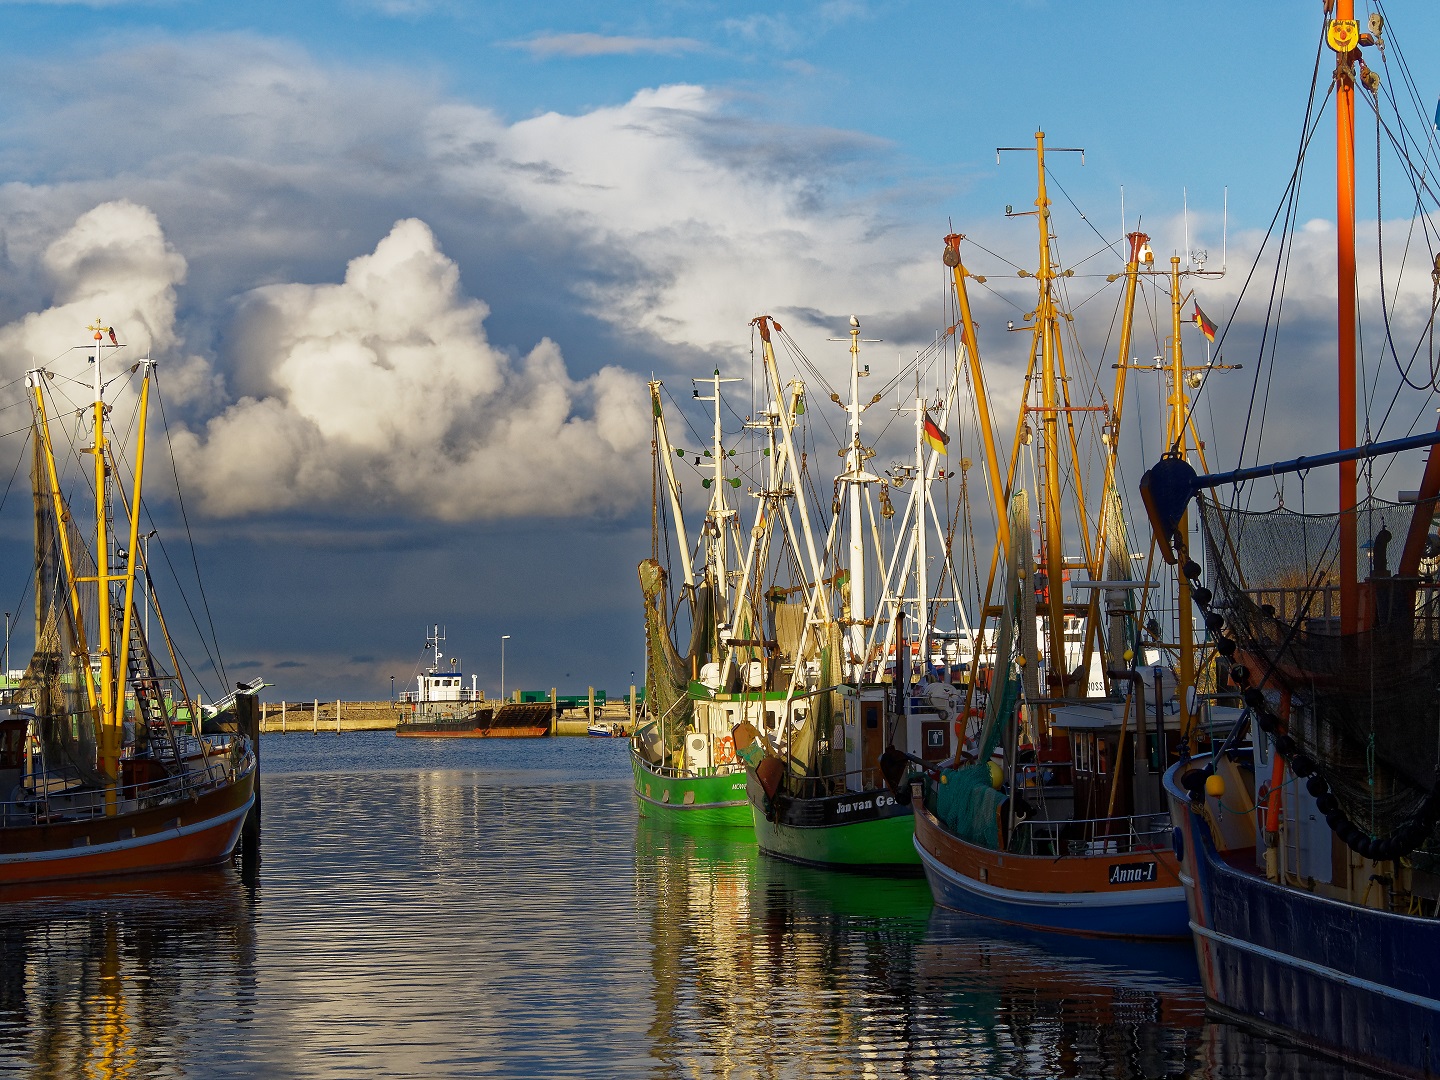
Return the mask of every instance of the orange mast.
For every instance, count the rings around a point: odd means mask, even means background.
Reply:
[[[1339,56],[1335,76],[1337,109],[1337,244],[1339,407],[1338,445],[1341,450],[1357,446],[1355,220],[1355,88],[1354,63],[1358,53],[1358,29],[1354,16],[1354,0],[1337,0],[1336,20],[1329,27],[1328,40]],[[1339,465],[1339,572],[1341,631],[1348,634],[1359,630],[1357,520],[1354,512],[1357,502],[1357,466],[1353,460]]]

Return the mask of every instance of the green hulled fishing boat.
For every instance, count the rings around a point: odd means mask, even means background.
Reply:
[[[907,786],[887,786],[881,762],[939,763],[953,757],[962,697],[950,680],[965,670],[973,648],[947,534],[935,550],[929,531],[940,519],[929,486],[946,469],[947,423],[958,395],[959,368],[935,363],[945,354],[939,347],[921,354],[902,376],[913,376],[914,461],[894,463],[879,476],[867,465],[877,452],[861,442],[861,414],[884,399],[882,392],[864,401],[860,388],[870,369],[860,363],[860,323],[850,318],[849,402],[832,390],[829,398],[843,407],[848,428],[841,473],[835,478],[827,540],[812,572],[798,656],[812,640],[817,662],[809,685],[792,687],[788,702],[799,714],[775,729],[745,718],[733,729],[738,752],[751,766],[746,787],[762,852],[805,865],[893,874],[920,873]],[[771,394],[783,401],[773,343],[784,332],[768,316],[756,320]],[[905,510],[898,514],[889,491],[909,487]],[[778,409],[785,445],[792,443],[789,411]],[[944,384],[932,397],[920,390],[923,381],[938,375]],[[932,578],[932,552],[942,572]],[[913,411],[902,399],[895,411]],[[941,619],[954,624],[937,632]]]
[[[652,381],[654,500],[652,511],[652,553],[638,568],[646,617],[646,714],[630,742],[636,799],[642,816],[751,829],[752,821],[745,794],[745,765],[737,759],[729,724],[712,725],[710,713],[696,713],[695,700],[711,692],[693,676],[702,673],[713,682],[722,651],[731,652],[721,638],[729,628],[728,582],[739,557],[739,513],[729,506],[727,495],[740,481],[726,474],[721,423],[721,384],[736,380],[722,379],[717,370],[710,379],[714,409],[714,442],[703,456],[711,459],[702,483],[710,492],[709,506],[699,531],[699,550],[692,555],[683,514],[677,464],[691,460],[670,444],[661,399],[663,384]],[[689,644],[683,655],[675,645],[675,619],[689,617]],[[664,563],[674,558],[679,563],[680,581],[674,585]],[[693,468],[700,469],[701,454],[695,453]]]

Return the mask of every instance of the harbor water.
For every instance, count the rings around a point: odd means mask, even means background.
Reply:
[[[744,836],[637,819],[624,739],[404,740],[378,733],[265,735],[262,745],[264,829],[260,866],[0,895],[0,1075],[39,1078],[260,1077],[1055,1077],[1338,1078],[1355,1072],[1206,1015],[1190,947],[1108,944],[1010,931],[934,909],[924,880],[880,880],[795,867],[760,856]]]

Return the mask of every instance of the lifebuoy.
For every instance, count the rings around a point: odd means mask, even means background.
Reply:
[[[716,764],[727,765],[735,762],[735,748],[734,739],[727,735],[718,740],[716,747]]]

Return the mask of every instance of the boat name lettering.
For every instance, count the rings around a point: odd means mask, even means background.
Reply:
[[[839,815],[850,813],[855,811],[871,809],[874,805],[874,801],[869,799],[845,803],[840,803],[836,805],[836,814]]]
[[[1122,884],[1132,884],[1153,882],[1157,880],[1158,872],[1158,864],[1152,861],[1143,863],[1111,864],[1109,868],[1109,884],[1113,885]]]

